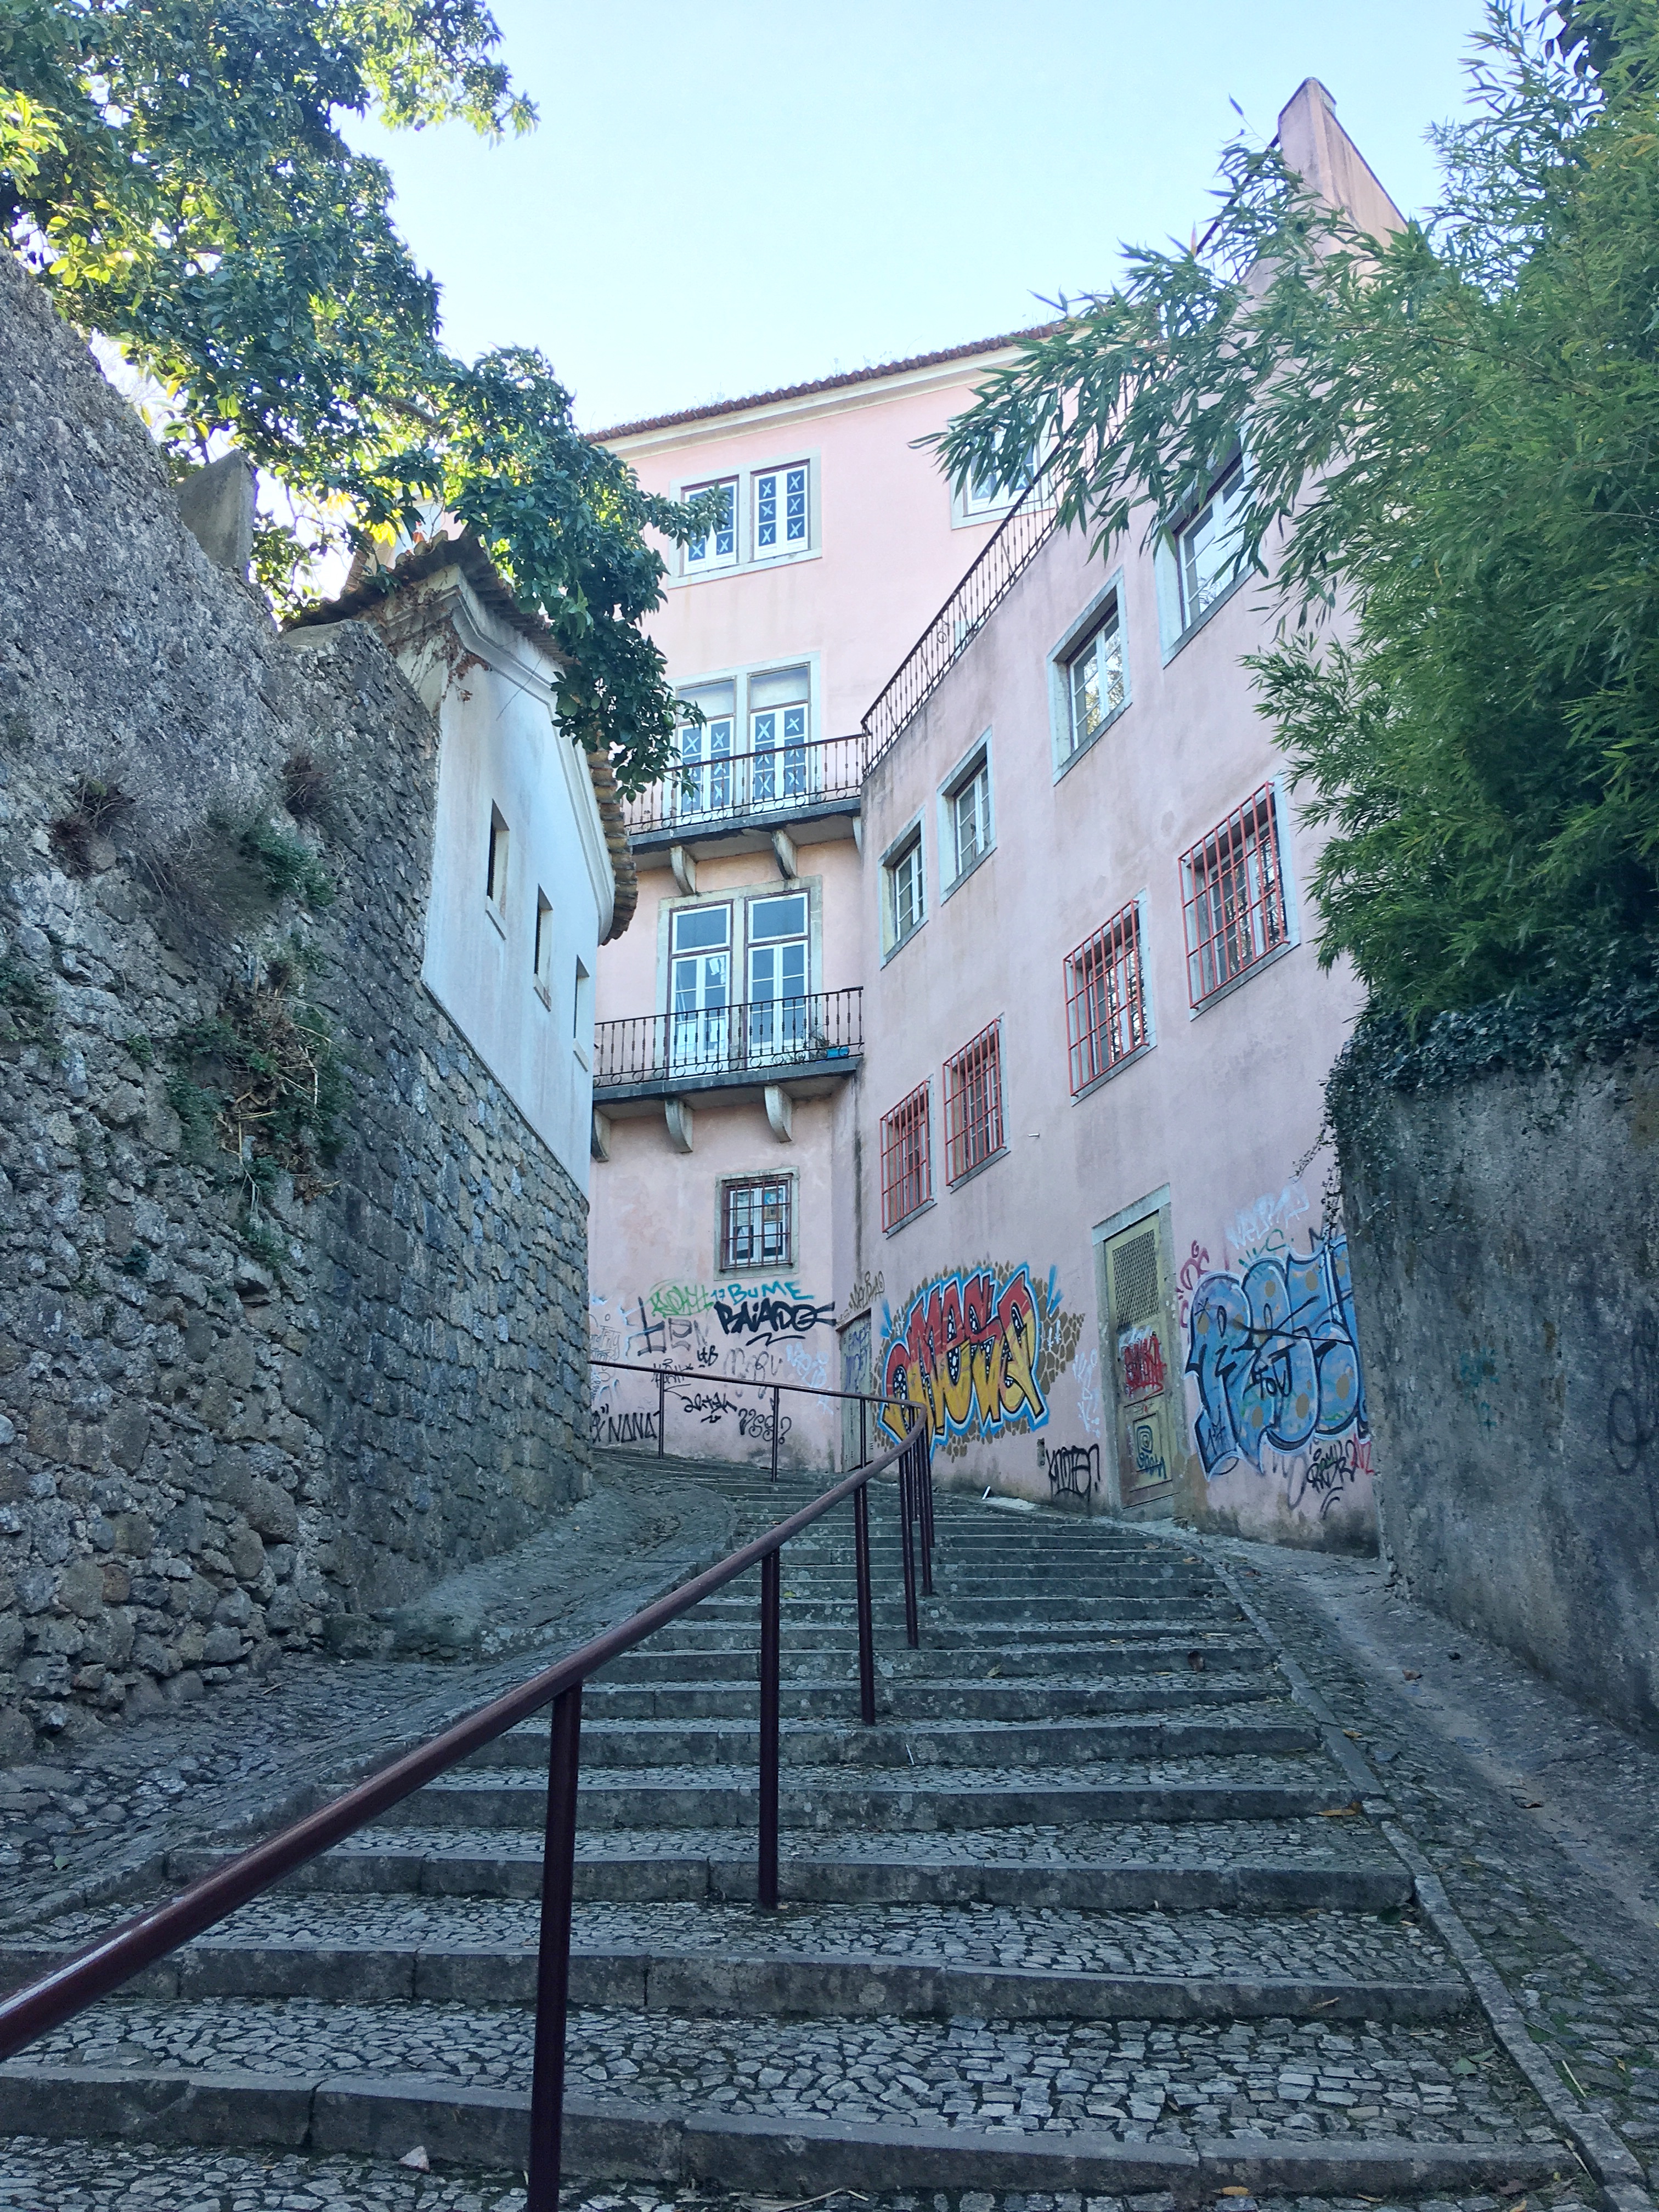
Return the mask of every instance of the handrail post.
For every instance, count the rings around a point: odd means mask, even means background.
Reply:
[[[559,2212],[576,1810],[582,1686],[580,1681],[557,1695],[551,1710],[531,2111],[531,2156],[526,2212]]]
[[[658,1373],[659,1419],[657,1456],[660,1459],[665,1455],[665,1403],[667,1380],[666,1369],[659,1369]]]
[[[913,1651],[921,1645],[923,1627],[915,1614],[915,1544],[909,1523],[909,1503],[911,1499],[911,1460],[916,1457],[913,1443],[907,1444],[898,1464],[898,1539],[905,1556],[905,1639]]]
[[[876,1717],[871,1569],[868,1511],[868,1484],[857,1489],[854,1496],[855,1562],[861,1720],[866,1725],[873,1724]]]
[[[779,1897],[778,1850],[780,1761],[780,1551],[775,1550],[763,1559],[760,1652],[758,1901],[763,1909],[775,1909]]]
[[[772,1388],[771,1480],[775,1483],[779,1477],[779,1426],[781,1396],[779,1386],[775,1382]]]
[[[918,1462],[916,1477],[922,1564],[921,1593],[931,1597],[933,1594],[933,1528],[930,1443],[926,1431],[919,1431]]]
[[[860,1468],[868,1464],[868,1400],[861,1395],[860,1399],[860,1455],[859,1465]]]

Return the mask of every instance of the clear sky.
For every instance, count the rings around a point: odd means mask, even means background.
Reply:
[[[532,137],[489,149],[464,131],[351,133],[391,164],[402,232],[442,284],[447,342],[463,355],[513,342],[539,346],[576,397],[578,419],[590,429],[973,340],[1043,319],[1038,296],[1109,287],[1119,273],[1119,241],[1158,241],[1207,220],[1218,149],[1242,125],[1261,141],[1303,77],[1318,76],[1334,95],[1340,120],[1399,205],[1415,211],[1433,198],[1436,172],[1425,129],[1463,104],[1463,63],[1484,10],[1471,0],[839,0],[829,8],[769,0],[605,0],[587,6],[495,0],[507,60],[543,116]]]

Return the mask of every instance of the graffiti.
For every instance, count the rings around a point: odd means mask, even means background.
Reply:
[[[658,1436],[657,1416],[654,1410],[616,1413],[597,1405],[592,1410],[590,1423],[590,1441],[595,1445],[656,1444]]]
[[[1349,1432],[1366,1434],[1364,1401],[1354,1326],[1346,1237],[1314,1236],[1304,1255],[1287,1250],[1256,1257],[1241,1274],[1211,1272],[1197,1283],[1190,1302],[1188,1373],[1195,1377],[1200,1407],[1194,1419],[1195,1439],[1206,1475],[1212,1480],[1244,1459],[1260,1471],[1264,1445],[1285,1452]]]
[[[821,1325],[833,1325],[835,1308],[831,1301],[821,1304],[807,1299],[799,1301],[762,1296],[730,1304],[716,1297],[714,1309],[723,1331],[729,1336],[763,1337],[769,1344],[776,1334],[803,1334]]]
[[[920,1407],[927,1421],[931,1446],[965,1449],[966,1440],[1043,1426],[1049,1417],[1045,1393],[1057,1370],[1048,1364],[1062,1346],[1067,1361],[1076,1352],[1081,1316],[1059,1315],[1060,1294],[1052,1272],[1046,1293],[1034,1291],[1028,1265],[1010,1268],[988,1264],[935,1279],[915,1291],[898,1320],[884,1308],[881,1389],[884,1396]],[[903,1440],[903,1415],[894,1407],[881,1413],[882,1425],[896,1442]]]
[[[1092,1347],[1077,1356],[1074,1370],[1078,1382],[1079,1421],[1086,1435],[1097,1438],[1101,1433],[1102,1407],[1098,1378],[1099,1357],[1097,1348]]]
[[[1067,1495],[1091,1501],[1098,1486],[1101,1452],[1097,1443],[1058,1447],[1049,1451],[1040,1437],[1038,1441],[1039,1460],[1048,1479],[1051,1499]]]
[[[738,1432],[740,1437],[770,1443],[773,1434],[773,1419],[769,1410],[763,1407],[748,1407],[738,1411]],[[777,1422],[777,1437],[780,1444],[787,1438],[793,1425],[791,1417],[780,1412]]]
[[[1488,1348],[1482,1348],[1472,1354],[1460,1356],[1458,1368],[1459,1385],[1470,1401],[1476,1419],[1484,1431],[1490,1432],[1497,1427],[1497,1416],[1490,1400],[1486,1395],[1486,1385],[1497,1374],[1496,1355]]]
[[[1334,1443],[1322,1443],[1293,1456],[1279,1470],[1285,1483],[1287,1505],[1293,1512],[1316,1500],[1318,1517],[1323,1518],[1347,1488],[1374,1474],[1371,1441],[1368,1437],[1355,1433]]]
[[[1278,1194],[1267,1194],[1240,1212],[1226,1232],[1227,1242],[1242,1266],[1265,1255],[1290,1253],[1296,1223],[1311,1211],[1310,1202],[1300,1182],[1292,1179]]]
[[[717,1425],[726,1413],[739,1411],[738,1401],[721,1392],[697,1392],[680,1393],[679,1401],[683,1411],[696,1416],[706,1425]]]
[[[801,1386],[818,1389],[827,1385],[828,1364],[826,1354],[822,1352],[813,1353],[806,1345],[793,1341],[784,1347],[782,1357]]]
[[[1188,1318],[1191,1298],[1200,1281],[1210,1267],[1209,1252],[1194,1239],[1189,1256],[1180,1270],[1177,1280],[1179,1297],[1179,1320],[1182,1326],[1185,1326]]]
[[[1166,1461],[1158,1449],[1158,1437],[1156,1425],[1151,1419],[1131,1419],[1130,1425],[1130,1441],[1138,1488],[1165,1481],[1169,1479]]]
[[[1161,1341],[1155,1326],[1148,1325],[1126,1332],[1120,1340],[1123,1395],[1131,1399],[1164,1391],[1166,1383],[1166,1373]]]
[[[651,1313],[660,1319],[679,1319],[707,1311],[712,1301],[712,1293],[702,1285],[665,1281],[655,1285],[648,1294]]]
[[[1616,1387],[1609,1397],[1607,1419],[1608,1449],[1619,1472],[1628,1477],[1640,1473],[1645,1480],[1656,1534],[1659,1536],[1659,1474],[1649,1455],[1656,1437],[1659,1437],[1659,1325],[1650,1313],[1641,1312],[1634,1323],[1631,1355],[1631,1383]]]
[[[867,1271],[856,1279],[843,1306],[843,1314],[849,1319],[871,1308],[884,1291],[884,1277],[882,1271],[878,1270],[872,1273]]]

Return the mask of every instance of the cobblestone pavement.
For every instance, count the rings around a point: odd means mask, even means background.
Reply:
[[[753,1604],[714,1604],[611,1669],[591,1697],[574,1937],[587,1977],[569,2024],[569,2107],[623,2171],[671,2172],[626,2112],[702,2143],[681,2170],[741,2139],[744,2174],[787,2182],[769,2197],[641,2182],[566,2194],[567,2212],[775,2212],[801,2201],[867,2212],[1175,2212],[1170,2197],[1011,2193],[997,2181],[999,2154],[1053,2178],[1073,2154],[1108,2184],[1129,2159],[1186,2159],[1183,2212],[1202,2176],[1216,2212],[1413,2204],[1418,2212],[1520,2212],[1598,2200],[1566,2137],[1581,2094],[1641,2157],[1659,2154],[1659,1950],[1653,1936],[1659,1760],[1528,1688],[1516,1668],[1388,1598],[1375,1568],[1037,1516],[1015,1517],[942,1501],[939,1592],[913,1656],[882,1621],[883,1729],[849,1723],[848,1548],[830,1533],[797,1546],[786,1585],[785,1709],[812,1713],[784,1742],[784,1910],[754,1909]],[[0,2148],[0,2210],[370,2206],[505,2209],[523,2203],[491,2111],[523,2110],[545,1733],[529,1727],[179,1954],[178,1978],[89,2009],[0,2073],[0,2094],[66,2141]],[[465,1670],[379,1662],[319,1667],[215,1765],[200,1746],[97,1801],[87,1758],[43,1810],[8,1941],[70,1945],[117,1917],[111,1873],[165,1849],[173,1884],[212,1863],[230,1803],[255,1774],[270,1806],[353,1764],[378,1729],[412,1736],[527,1671],[527,1656]],[[282,2095],[300,2115],[328,2105],[336,2142],[382,2142],[389,2096],[411,2130],[447,2126],[446,2167],[251,2149],[258,2099]],[[1409,1869],[1424,1850],[1561,2069],[1562,2093],[1486,2002],[1464,1935]],[[186,2081],[200,2082],[222,2148],[74,2141],[82,2127],[135,2133]],[[952,2186],[902,2196],[891,2182],[920,2178],[948,2140]],[[793,1501],[728,1481],[739,1525]],[[1553,1775],[1574,1745],[1593,1747],[1569,1799]],[[1311,2196],[1249,2197],[1254,2182],[1306,2176]],[[878,1501],[879,1572],[894,1565],[891,1497]],[[1039,1729],[1051,1686],[1074,1722]],[[840,2162],[813,2183],[811,2138]],[[1360,2170],[1376,2178],[1363,2198],[1336,2194]],[[1233,1691],[1194,1713],[1192,1691]]]

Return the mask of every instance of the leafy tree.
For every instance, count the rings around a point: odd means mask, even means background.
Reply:
[[[1217,222],[1190,251],[1135,252],[1119,291],[1091,298],[990,379],[941,442],[951,475],[1006,472],[1036,445],[1048,445],[1065,519],[1104,543],[1134,526],[1153,536],[1243,436],[1250,463],[1237,550],[1280,617],[1274,645],[1253,659],[1261,711],[1276,721],[1316,818],[1334,826],[1316,873],[1325,962],[1350,952],[1377,1006],[1418,1018],[1546,980],[1555,986],[1604,971],[1610,951],[1659,927],[1659,11],[1650,0],[1600,0],[1556,27],[1493,4],[1471,64],[1471,111],[1435,134],[1445,186],[1434,216],[1377,239],[1312,196],[1273,148],[1229,149]]]
[[[295,604],[317,556],[397,525],[411,531],[438,504],[472,526],[523,601],[542,609],[576,666],[561,696],[566,724],[585,745],[609,748],[627,789],[665,766],[675,716],[661,657],[638,624],[661,600],[662,563],[642,536],[647,526],[683,539],[691,511],[643,494],[626,465],[590,445],[573,424],[569,396],[537,353],[511,349],[465,365],[441,344],[437,289],[393,228],[388,172],[348,145],[337,120],[374,109],[386,123],[417,129],[453,118],[491,137],[529,128],[536,118],[496,58],[498,28],[478,0],[0,0],[0,218],[73,321],[108,337],[170,396],[166,435],[198,458],[224,432],[288,495],[290,519],[259,530],[258,573],[279,604]]]

